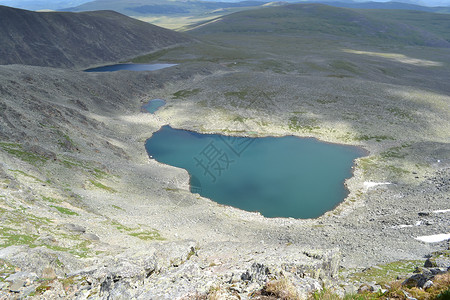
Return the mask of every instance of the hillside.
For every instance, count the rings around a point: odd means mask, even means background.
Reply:
[[[261,1],[226,2],[214,1],[177,1],[155,0],[140,0],[136,1],[124,0],[113,0],[109,1],[97,0],[91,2],[85,3],[75,7],[66,9],[64,10],[76,12],[95,10],[102,10],[106,9],[110,10],[114,10],[121,13],[132,16],[155,15],[166,15],[188,14],[192,17],[192,14],[229,8],[250,7],[254,7],[262,5],[267,2]]]
[[[191,29],[193,33],[203,34],[223,32],[228,33],[264,33],[312,36],[320,35],[324,37],[346,38],[352,40],[376,43],[380,43],[416,45],[449,48],[450,43],[436,33],[402,22],[397,21],[393,18],[383,18],[375,17],[358,10],[340,8],[319,4],[293,4],[284,6],[258,9],[239,12],[199,24]],[[439,15],[441,19],[450,20],[450,15]],[[445,22],[441,22],[439,26],[445,26]]]
[[[218,17],[224,15],[239,11],[256,8],[265,4],[265,2],[261,1],[226,2],[216,1],[178,1],[156,0],[113,0],[109,1],[97,0],[74,7],[66,8],[63,10],[75,12],[99,10],[113,10],[126,15],[167,28],[174,29],[178,29],[188,25]]]
[[[363,2],[355,2],[351,1],[347,2],[341,1],[307,1],[309,2],[320,3],[338,7],[348,8],[369,9],[378,9],[401,10],[408,10],[421,11],[441,13],[450,13],[450,7],[446,6],[436,6],[438,7],[423,6],[416,4],[392,1],[386,2],[377,2],[373,1]]]
[[[24,64],[41,66],[64,67],[81,67],[126,59],[139,54],[147,53],[188,41],[189,39],[181,34],[130,18],[112,11],[85,12],[84,13],[40,12],[40,13],[0,6],[0,42],[2,46],[0,50],[0,64]]]

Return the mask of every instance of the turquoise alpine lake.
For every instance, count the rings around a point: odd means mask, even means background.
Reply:
[[[164,100],[160,99],[152,99],[154,100],[150,100],[146,105],[145,103],[142,107],[142,109],[152,114],[156,112],[159,108],[165,105],[166,103]]]
[[[343,182],[352,176],[352,167],[355,159],[366,154],[364,150],[358,147],[326,143],[313,138],[301,138],[292,136],[278,137],[238,137],[215,134],[204,134],[172,128],[166,125],[152,135],[146,142],[146,149],[150,157],[162,163],[186,169],[190,175],[190,190],[219,203],[250,211],[256,211],[267,217],[316,218],[336,207],[349,194]]]
[[[134,71],[154,71],[174,66],[177,64],[134,64],[129,63],[125,64],[117,64],[98,67],[85,70],[85,72],[110,72],[123,70]]]

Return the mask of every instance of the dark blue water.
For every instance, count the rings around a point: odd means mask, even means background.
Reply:
[[[110,72],[122,70],[135,71],[153,71],[170,67],[177,65],[175,64],[113,64],[115,65],[111,65],[94,68],[88,69],[84,71],[87,72]]]
[[[255,138],[222,136],[217,134],[202,134],[164,126],[145,142],[148,154],[159,162],[186,169],[190,175],[191,192],[198,193],[219,203],[250,211],[257,211],[267,217],[315,218],[336,207],[348,194],[343,181],[352,176],[353,159],[365,155],[362,149],[355,147],[321,142],[312,138],[300,138],[292,136]]]
[[[143,109],[148,112],[153,114],[154,113],[161,107],[165,105],[166,103],[164,100],[160,99],[155,99],[151,100],[146,104],[142,106],[142,110]]]

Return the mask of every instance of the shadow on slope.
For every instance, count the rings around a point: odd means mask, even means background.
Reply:
[[[130,18],[112,11],[105,11],[78,13],[44,12],[34,12],[0,6],[0,42],[2,46],[0,50],[0,64],[21,64],[60,67],[85,67],[96,64],[127,59],[134,56],[158,50],[178,44],[188,42],[189,38],[181,34]]]

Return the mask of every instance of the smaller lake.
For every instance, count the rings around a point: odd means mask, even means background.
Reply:
[[[216,134],[204,134],[163,126],[146,141],[146,150],[151,157],[162,163],[186,169],[190,175],[190,190],[219,203],[239,208],[248,211],[257,211],[266,217],[316,218],[331,210],[344,200],[348,193],[343,181],[352,176],[352,167],[355,159],[366,154],[364,150],[358,147],[327,143],[311,138],[301,138],[293,136],[256,138],[227,136]]]
[[[98,67],[85,70],[85,72],[111,72],[123,70],[134,71],[153,71],[162,69],[174,66],[176,66],[176,64],[134,64],[129,63],[125,64],[117,64]]]
[[[165,105],[166,103],[164,100],[160,99],[152,99],[154,100],[150,100],[146,105],[145,103],[142,107],[143,110],[148,112],[152,114],[156,112],[159,108]]]

